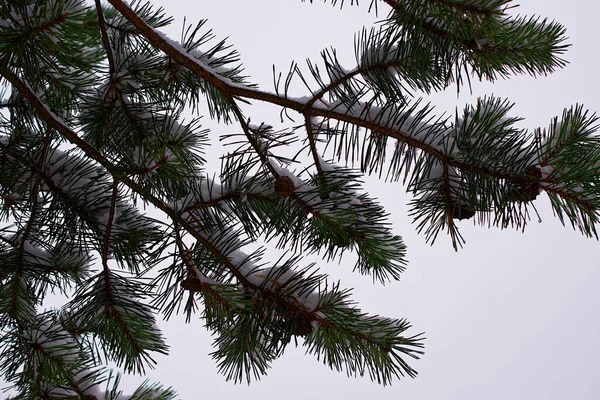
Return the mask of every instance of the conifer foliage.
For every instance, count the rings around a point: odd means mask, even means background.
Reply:
[[[404,320],[365,314],[355,304],[349,291],[303,260],[303,254],[320,254],[324,264],[350,251],[356,255],[355,270],[379,283],[399,280],[406,263],[403,239],[393,233],[384,208],[360,186],[363,173],[401,184],[414,196],[409,206],[416,228],[432,243],[444,231],[456,249],[464,244],[457,222],[466,219],[485,226],[525,228],[539,193],[545,192],[558,219],[595,238],[600,208],[600,149],[596,117],[577,104],[532,133],[516,127],[510,101],[489,95],[451,116],[426,103],[428,93],[468,86],[471,79],[494,80],[524,73],[540,77],[564,66],[565,29],[556,22],[513,14],[511,0],[371,0],[368,10],[388,17],[354,36],[355,66],[342,67],[333,49],[323,50],[320,60],[292,65],[287,74],[274,73],[274,88],[260,88],[244,75],[240,58],[229,44],[216,38],[202,21],[184,27],[178,41],[160,32],[172,19],[150,3],[115,0],[1,0],[0,5],[0,222],[0,375],[22,399],[119,399],[119,377],[105,368],[110,361],[128,373],[141,373],[154,364],[153,355],[168,353],[168,345],[154,321],[181,312],[203,320],[215,337],[213,357],[224,376],[236,382],[259,378],[293,340],[333,369],[388,384],[395,378],[416,376],[412,363],[422,355],[423,337]],[[244,112],[260,101],[279,106],[288,128],[275,130],[273,120],[252,125]],[[227,144],[218,176],[208,174],[203,155],[215,139]],[[129,399],[172,399],[176,393],[157,384],[144,383]],[[234,128],[237,133],[216,138],[199,124],[203,114]],[[67,302],[59,309],[44,308],[44,298],[53,291],[64,294]],[[286,250],[277,261],[264,256],[266,241]],[[306,88],[304,97],[291,96],[290,87],[299,82]]]

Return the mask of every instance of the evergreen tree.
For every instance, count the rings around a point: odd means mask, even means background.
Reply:
[[[539,192],[545,191],[559,220],[595,238],[600,208],[600,150],[596,118],[579,105],[567,109],[547,127],[530,132],[516,127],[510,101],[488,96],[449,117],[423,101],[428,94],[450,88],[462,89],[473,79],[492,81],[520,73],[542,76],[564,66],[565,30],[560,24],[539,18],[509,15],[511,0],[371,0],[370,10],[389,15],[380,23],[355,35],[356,66],[348,70],[339,63],[334,49],[323,50],[321,60],[291,67],[287,75],[274,73],[274,92],[264,91],[244,76],[239,56],[226,42],[217,40],[203,22],[184,26],[178,42],[160,32],[172,20],[160,9],[140,2],[61,0],[0,0],[0,73],[3,83],[0,108],[0,374],[23,399],[119,399],[119,377],[106,369],[108,361],[133,374],[153,365],[153,353],[167,354],[168,347],[155,322],[158,314],[166,318],[182,311],[188,320],[198,312],[215,336],[213,357],[225,378],[240,381],[260,377],[293,339],[332,368],[387,384],[394,378],[417,375],[410,362],[423,354],[422,334],[410,331],[408,321],[366,314],[351,300],[351,293],[302,260],[305,254],[319,254],[326,263],[352,250],[358,258],[354,269],[380,283],[398,280],[406,264],[404,243],[390,228],[385,210],[360,187],[363,173],[403,183],[412,195],[409,214],[430,243],[444,230],[457,250],[464,243],[456,221],[469,219],[486,226],[525,228]],[[205,111],[215,120],[234,126],[238,133],[218,138],[228,145],[217,177],[207,172],[203,155],[212,138],[198,120]],[[278,131],[266,121],[254,126],[244,114],[256,100],[279,106],[289,127]],[[130,399],[172,399],[175,391],[145,382]],[[57,290],[68,299],[61,309],[43,308],[46,295]],[[277,261],[263,258],[266,241],[286,251]],[[305,97],[293,97],[288,90],[297,81],[306,86]],[[186,122],[182,115],[192,110],[198,117]],[[159,210],[161,218],[146,214],[147,207]]]

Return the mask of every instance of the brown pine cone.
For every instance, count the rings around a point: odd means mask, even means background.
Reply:
[[[275,193],[279,196],[283,198],[291,196],[295,190],[295,186],[293,182],[289,177],[285,176],[280,176],[275,182],[274,187]]]

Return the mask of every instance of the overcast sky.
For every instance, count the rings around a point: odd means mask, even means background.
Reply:
[[[353,260],[338,264],[320,263],[320,267],[347,287],[354,287],[354,297],[364,311],[408,319],[413,325],[412,333],[426,332],[425,356],[411,364],[420,372],[417,378],[398,381],[385,388],[364,378],[351,378],[331,370],[300,349],[291,348],[276,362],[267,377],[248,386],[226,382],[209,356],[212,339],[199,319],[186,326],[180,317],[161,325],[172,349],[169,357],[158,357],[159,366],[146,377],[175,388],[183,399],[327,399],[331,398],[424,399],[488,400],[503,399],[600,399],[599,367],[600,353],[600,270],[598,266],[599,243],[561,225],[554,217],[544,194],[535,203],[544,221],[532,221],[524,233],[474,227],[472,221],[462,221],[460,230],[467,241],[464,249],[455,254],[449,239],[441,234],[434,246],[427,245],[406,214],[408,198],[401,183],[382,183],[368,178],[367,187],[390,211],[396,233],[402,235],[408,246],[409,265],[400,282],[383,286],[373,284],[371,278],[352,274]],[[217,36],[228,40],[239,51],[250,80],[272,91],[272,65],[285,72],[293,60],[301,63],[308,57],[317,60],[320,49],[333,45],[347,68],[353,67],[353,34],[376,19],[367,12],[369,0],[363,0],[361,7],[351,7],[349,0],[342,10],[320,2],[312,4],[298,0],[152,0],[177,19],[165,32],[178,39],[184,15],[190,23],[205,17]],[[475,85],[473,95],[457,98],[454,89],[431,99],[441,110],[451,112],[478,97],[490,93],[516,101],[513,113],[527,119],[520,125],[531,129],[549,124],[550,119],[572,104],[581,103],[593,111],[600,111],[597,44],[600,6],[594,1],[525,0],[517,11],[524,14],[539,14],[564,23],[572,45],[566,56],[571,65],[547,78],[516,77],[508,81]],[[254,124],[278,114],[258,103],[250,112]],[[235,130],[236,126],[220,127],[208,123],[214,137]],[[123,388],[133,388],[139,378],[123,377]]]
[[[524,233],[474,227],[470,220],[460,223],[467,242],[464,249],[455,254],[448,238],[441,236],[433,247],[426,244],[423,235],[418,235],[406,214],[409,199],[400,183],[383,184],[369,178],[367,189],[384,203],[392,214],[395,232],[403,236],[408,246],[409,265],[401,281],[384,287],[372,284],[372,279],[351,273],[353,261],[327,265],[321,262],[321,267],[348,287],[354,287],[355,298],[366,312],[410,319],[416,332],[426,331],[425,356],[412,364],[419,372],[418,378],[397,381],[390,387],[381,387],[365,378],[351,378],[328,369],[301,349],[290,348],[274,365],[268,376],[250,386],[226,383],[207,354],[212,351],[210,334],[203,329],[201,320],[184,326],[180,317],[164,325],[172,355],[159,359],[159,367],[147,376],[175,387],[183,399],[212,398],[276,399],[374,398],[381,399],[489,399],[600,399],[599,361],[600,357],[600,305],[598,256],[599,244],[562,225],[553,217],[547,198],[542,194],[535,203],[544,221],[532,221]],[[182,0],[154,1],[177,19],[168,34],[178,39],[183,16],[190,22],[203,18],[219,37],[227,37],[240,53],[248,75],[265,90],[272,90],[272,65],[285,72],[292,60],[302,63],[308,56],[316,60],[321,49],[333,45],[348,69],[353,66],[353,34],[365,25],[370,27],[376,16],[367,14],[368,0],[359,7],[344,6],[343,10],[319,2],[312,4],[298,0]],[[492,93],[515,101],[514,114],[527,118],[521,125],[531,129],[549,124],[551,118],[574,103],[582,103],[594,111],[600,111],[597,44],[600,6],[594,1],[525,0],[517,12],[524,14],[539,14],[564,23],[572,45],[566,56],[571,65],[547,78],[516,77],[508,81],[475,85],[473,95],[457,97],[453,89],[432,99],[440,110],[451,112],[479,96]],[[268,108],[257,103],[250,113],[255,124],[273,115]],[[212,127],[214,137],[236,127]]]

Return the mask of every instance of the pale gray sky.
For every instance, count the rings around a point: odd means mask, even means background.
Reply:
[[[600,311],[598,243],[560,225],[553,216],[546,197],[541,195],[536,203],[544,222],[532,221],[524,233],[473,227],[471,220],[460,223],[468,244],[457,254],[443,235],[431,248],[415,230],[406,214],[408,199],[400,183],[384,184],[369,178],[367,188],[386,205],[392,216],[396,233],[403,235],[408,246],[409,266],[400,282],[383,287],[372,284],[372,279],[351,273],[352,261],[321,266],[348,287],[354,287],[355,297],[365,311],[395,317],[407,317],[413,324],[415,332],[426,331],[425,356],[412,364],[419,372],[418,378],[397,381],[390,387],[381,387],[365,378],[347,378],[345,374],[332,371],[301,350],[290,347],[266,378],[249,386],[226,383],[207,354],[212,351],[210,334],[203,329],[201,320],[185,326],[179,318],[163,326],[171,347],[171,356],[159,358],[159,367],[147,376],[175,387],[183,399],[209,398],[280,399],[294,400],[338,398],[361,399],[367,396],[379,399],[593,399],[600,398],[599,368],[596,360],[600,359]],[[189,22],[204,18],[219,37],[226,37],[241,54],[248,75],[265,90],[272,90],[272,64],[285,73],[292,59],[300,63],[308,57],[316,60],[321,49],[333,45],[349,69],[353,64],[353,34],[376,19],[367,13],[368,0],[359,7],[334,8],[329,4],[284,0],[156,1],[178,20],[167,33],[178,39],[184,15]],[[451,112],[479,95],[492,93],[515,101],[514,114],[527,118],[521,125],[531,129],[549,124],[551,118],[578,101],[594,111],[600,111],[597,44],[600,6],[595,1],[524,0],[518,13],[543,15],[565,24],[572,44],[566,57],[572,64],[548,78],[515,77],[509,81],[475,85],[473,96],[456,97],[454,89],[433,99],[440,109]],[[269,108],[257,103],[250,114],[255,124],[276,114]],[[236,127],[214,127],[213,137]]]

